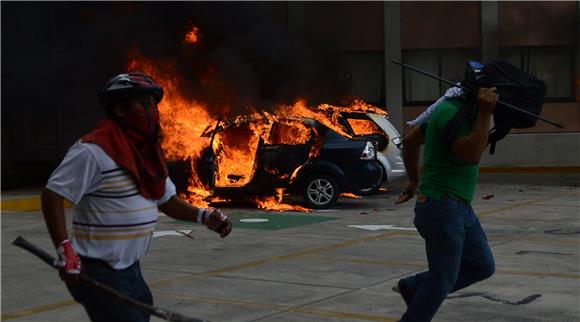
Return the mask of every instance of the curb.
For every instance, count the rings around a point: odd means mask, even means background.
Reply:
[[[504,173],[521,174],[573,174],[575,173],[580,174],[580,166],[567,166],[559,167],[539,166],[517,167],[486,166],[482,166],[480,169],[480,173],[493,173],[500,174]]]
[[[41,204],[40,196],[35,196],[33,197],[20,198],[10,199],[3,199],[0,201],[1,205],[1,211],[14,211],[18,212],[31,211],[38,211],[42,209]],[[68,208],[72,207],[72,203],[65,199],[64,202],[64,207]]]

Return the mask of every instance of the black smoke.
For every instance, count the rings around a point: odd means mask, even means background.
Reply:
[[[161,62],[170,60],[175,62],[181,79],[185,80],[180,89],[182,94],[207,104],[213,114],[230,116],[242,113],[249,108],[267,110],[280,103],[292,104],[299,98],[306,99],[311,105],[323,102],[338,103],[346,98],[345,93],[337,79],[337,67],[332,50],[324,47],[325,39],[314,38],[307,31],[295,32],[289,27],[288,14],[288,3],[284,2],[136,2],[101,5],[93,19],[94,24],[103,24],[112,36],[109,41],[114,48],[122,48],[118,53],[120,59],[127,58],[130,48],[138,48],[142,54]],[[201,33],[201,40],[192,46],[182,40],[192,24],[197,26]]]

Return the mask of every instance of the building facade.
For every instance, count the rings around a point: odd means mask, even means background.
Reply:
[[[245,3],[247,13],[259,6],[262,13],[291,31],[327,49],[339,63],[339,68],[325,78],[341,81],[352,95],[388,110],[396,127],[405,132],[405,122],[414,118],[444,93],[448,85],[396,66],[391,60],[401,61],[455,82],[462,79],[467,61],[471,59],[486,61],[497,59],[507,60],[547,82],[548,90],[542,116],[564,125],[563,130],[540,121],[531,129],[515,130],[497,145],[496,155],[485,155],[482,164],[486,166],[528,167],[533,166],[580,168],[580,100],[579,3],[575,1],[556,1],[506,2],[502,1],[396,2],[306,2]],[[96,99],[96,92],[107,78],[124,69],[126,62],[118,57],[126,57],[130,46],[128,38],[116,35],[123,31],[145,44],[159,35],[160,27],[172,27],[192,13],[206,20],[216,18],[200,14],[201,3],[155,3],[114,3],[2,2],[2,189],[42,184],[75,140],[94,125],[103,114]],[[161,52],[170,38],[163,37],[153,42]],[[219,10],[209,11],[217,14],[231,4],[221,2]],[[256,22],[249,19],[241,23],[251,24]]]

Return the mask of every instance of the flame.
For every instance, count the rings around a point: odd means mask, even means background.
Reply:
[[[276,191],[276,196],[263,197],[254,199],[258,207],[258,208],[267,210],[280,211],[293,211],[310,212],[310,209],[302,207],[303,206],[285,204],[282,202],[284,194],[285,189],[279,187]]]
[[[382,133],[382,131],[375,123],[370,120],[366,119],[348,119],[348,122],[356,135],[361,135],[377,133]]]
[[[306,144],[312,138],[312,134],[309,127],[308,127],[302,122],[298,120],[281,120],[272,127],[270,135],[266,139],[265,143],[273,145],[291,145]]]
[[[343,197],[355,199],[361,199],[361,197],[352,193],[341,193],[340,196]]]
[[[330,128],[341,135],[351,138],[352,136],[344,126],[340,122],[340,113],[339,108],[325,104],[320,105],[314,108],[308,108],[305,101],[299,100],[294,105],[288,106],[279,106],[277,113],[283,116],[299,116],[313,119]]]
[[[156,60],[145,57],[135,48],[129,56],[128,71],[142,71],[157,81],[164,89],[165,97],[159,104],[160,120],[163,136],[162,147],[168,160],[187,160],[191,162],[192,175],[188,180],[189,185],[186,194],[180,195],[186,200],[199,207],[207,207],[209,202],[226,201],[212,196],[212,192],[202,181],[195,170],[206,150],[211,149],[215,157],[215,184],[216,188],[227,187],[243,187],[251,181],[257,169],[257,151],[260,144],[291,145],[311,143],[308,162],[319,155],[323,144],[323,137],[315,128],[305,124],[305,120],[313,119],[340,134],[347,137],[353,137],[353,132],[341,122],[341,112],[352,112],[386,114],[383,110],[360,101],[355,101],[351,106],[336,106],[325,104],[311,107],[303,100],[297,100],[294,104],[277,106],[272,113],[255,111],[237,118],[220,122],[220,131],[216,132],[212,140],[212,135],[218,121],[217,116],[210,115],[206,105],[180,92],[180,86],[185,81],[179,78],[176,63],[170,60]],[[256,204],[262,209],[282,211],[286,210],[309,211],[307,208],[283,204],[284,189],[277,189],[276,196],[255,199]],[[279,173],[272,169],[264,169],[282,179],[294,182],[302,165],[291,173]],[[186,40],[199,35],[199,29],[194,26],[186,36]],[[224,105],[225,110],[231,108]],[[214,70],[209,65],[208,70]]]
[[[290,178],[290,174],[286,173],[282,173],[278,170],[280,169],[274,169],[266,167],[264,170],[269,173],[282,179]]]
[[[230,202],[231,200],[232,199],[227,199],[216,196],[211,196],[213,197],[208,198],[210,202],[214,203],[223,202]]]
[[[257,152],[260,136],[260,129],[249,127],[233,127],[216,134],[213,147],[216,152],[217,170],[216,187],[241,187],[247,185],[250,181],[256,169],[256,150]]]
[[[197,42],[199,40],[200,32],[199,28],[193,25],[192,25],[191,29],[186,33],[185,38],[185,42],[188,43],[193,44]]]

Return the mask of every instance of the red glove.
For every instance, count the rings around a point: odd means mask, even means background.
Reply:
[[[58,259],[54,262],[57,266],[61,267],[61,271],[68,274],[79,274],[81,269],[81,262],[79,257],[73,248],[72,243],[69,239],[64,239],[59,245],[57,249]]]
[[[219,233],[222,238],[226,237],[231,232],[232,228],[232,224],[226,215],[222,213],[218,210],[213,208],[199,208],[199,210],[197,218],[197,222],[206,226],[211,230]]]

